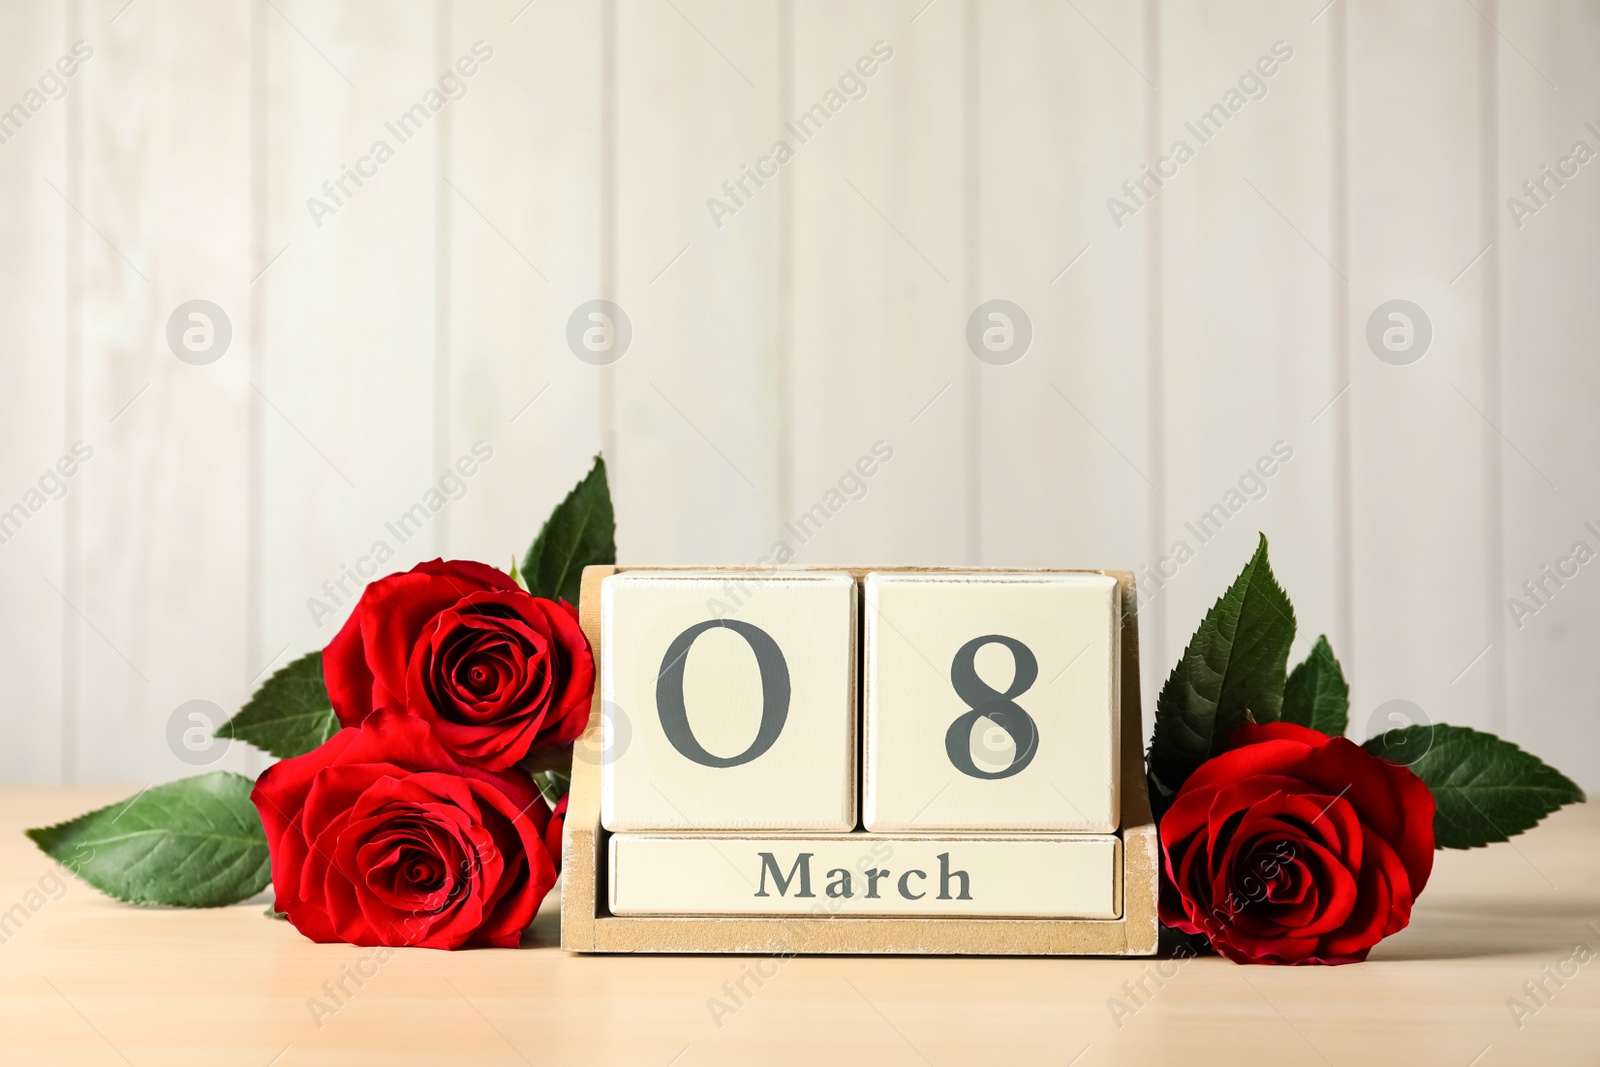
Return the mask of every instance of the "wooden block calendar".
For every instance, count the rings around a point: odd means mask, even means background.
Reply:
[[[604,568],[584,569],[579,618],[597,657],[597,686],[588,730],[575,750],[563,858],[561,944],[569,951],[812,954],[864,953],[1146,955],[1156,951],[1156,838],[1144,786],[1133,577],[1127,572],[958,570],[902,568]]]

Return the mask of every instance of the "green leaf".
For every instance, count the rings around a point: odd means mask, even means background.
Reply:
[[[324,682],[321,651],[316,651],[297,659],[273,674],[242,709],[216,730],[215,736],[243,740],[277,757],[286,758],[301,755],[318,747],[340,729],[340,723],[332,708]]]
[[[1308,727],[1332,736],[1344,736],[1348,726],[1348,685],[1326,637],[1321,635],[1307,658],[1289,674],[1285,686],[1280,720]]]
[[[1287,655],[1295,633],[1294,609],[1269,568],[1267,539],[1262,534],[1255,554],[1236,580],[1207,613],[1164,686],[1158,700],[1155,727],[1149,757],[1151,783],[1158,801],[1171,796],[1195,769],[1218,752],[1235,729],[1247,721],[1265,723],[1279,720],[1285,682]]]
[[[551,769],[538,772],[532,775],[533,780],[552,809],[560,799],[570,791],[570,776],[558,770]]]
[[[583,566],[593,564],[611,564],[616,560],[614,515],[603,458],[597,455],[590,471],[554,510],[528,551],[520,571],[528,589],[535,596],[578,603]]]
[[[516,559],[513,554],[510,568],[508,573],[510,577],[516,585],[526,592],[527,588],[526,582],[523,578]]]
[[[144,790],[132,798],[53,826],[26,830],[27,836],[70,871],[104,893],[128,903],[188,907],[217,907],[244,900],[262,891],[270,881],[270,854],[259,816],[250,799],[253,780],[234,772],[216,771]]]
[[[1387,731],[1365,742],[1362,747],[1374,755],[1408,767],[1430,788],[1436,804],[1434,827],[1437,848],[1472,848],[1503,840],[1532,828],[1546,816],[1564,805],[1584,801],[1584,794],[1574,782],[1533,755],[1493,735],[1463,726],[1417,725]]]

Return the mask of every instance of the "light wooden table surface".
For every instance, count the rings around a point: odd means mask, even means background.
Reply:
[[[1600,952],[1600,804],[1568,809],[1517,841],[1469,853],[1442,853],[1410,928],[1381,946],[1367,964],[1334,968],[1244,968],[1213,957],[1164,965],[1176,971],[1135,1011],[1115,1020],[1109,1001],[1135,1007],[1123,984],[1138,981],[1153,961],[1077,959],[805,958],[778,963],[747,957],[574,957],[557,949],[554,895],[520,951],[397,951],[334,1015],[315,1020],[307,1002],[373,950],[309,944],[285,923],[264,919],[260,902],[211,911],[140,909],[117,904],[76,881],[57,891],[51,864],[20,832],[126,796],[131,790],[11,790],[0,790],[0,912],[39,893],[47,902],[0,934],[0,1063],[292,1067],[316,1064],[623,1064],[688,1067],[705,1064],[1042,1065],[1153,1064],[1472,1065],[1600,1063],[1600,960],[1586,964],[1535,1006],[1523,985],[1564,968],[1579,941]],[[718,1026],[707,1003],[758,963],[774,975]],[[1516,996],[1538,1010],[1517,1024],[1507,1002]]]

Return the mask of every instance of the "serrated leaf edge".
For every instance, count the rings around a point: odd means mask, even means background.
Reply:
[[[1511,784],[1476,787],[1481,791],[1501,790],[1552,794],[1550,799],[1566,797],[1528,825],[1508,834],[1467,793],[1470,782],[1432,785],[1423,780],[1424,784],[1434,796],[1446,791],[1457,793],[1466,800],[1501,837],[1471,842],[1467,844],[1439,844],[1436,829],[1436,849],[1468,850],[1508,841],[1535,828],[1560,809],[1574,803],[1583,803],[1588,799],[1584,790],[1557,768],[1520,746],[1497,735],[1470,727],[1441,723],[1440,724],[1407,726],[1404,731],[1444,729],[1463,731],[1466,736],[1484,737],[1536,762],[1539,768],[1555,776],[1560,782],[1547,785],[1523,785]],[[1386,735],[1380,734],[1362,743],[1362,749],[1380,759],[1384,758],[1369,746]],[[1435,823],[1442,818],[1451,821],[1436,808]]]
[[[197,909],[229,906],[257,895],[270,884],[270,851],[263,833],[259,843],[265,854],[257,863],[260,869],[259,887],[231,901],[215,904],[186,903],[142,894],[125,894],[80,870],[74,869],[51,853],[47,839],[68,828],[121,806],[126,811],[147,791],[142,791],[127,800],[117,801],[52,824],[24,829],[23,834],[54,862],[61,865],[76,878],[108,897],[134,906]],[[235,779],[253,787],[254,780],[237,772],[218,770],[162,784],[169,785],[215,776]],[[241,837],[207,833],[182,832],[179,836],[204,841],[213,841],[237,844],[243,841]],[[146,829],[97,840],[94,844],[112,844],[151,834],[163,833],[158,829]],[[249,860],[245,857],[240,857],[211,873],[206,881],[215,881]],[[179,800],[186,804],[192,803],[191,797],[183,796]],[[187,863],[195,854],[191,851],[182,862]],[[258,842],[252,839],[250,847],[256,847]]]
[[[603,454],[597,453],[589,470],[573,487],[552,512],[529,548],[524,561],[524,572],[534,571],[534,555],[541,547],[550,528],[550,521],[573,501],[581,489],[592,479],[598,477],[603,481],[608,501],[610,490]],[[559,577],[553,590],[542,589],[536,592],[529,588],[533,595],[562,600],[561,587],[565,584],[579,545],[598,509],[597,505],[590,504],[578,510],[579,505],[574,502],[572,513],[578,533],[572,537],[564,559],[560,561]]]

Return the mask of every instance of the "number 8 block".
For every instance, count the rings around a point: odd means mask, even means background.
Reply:
[[[601,821],[606,830],[852,830],[856,822],[856,582],[849,574],[812,572],[769,576],[660,571],[631,571],[606,578],[601,586],[601,751],[574,754],[601,763]]]
[[[1118,828],[1120,586],[1111,576],[1076,573],[872,573],[865,581],[865,685],[864,828],[869,831],[1037,831],[1107,833]]]

